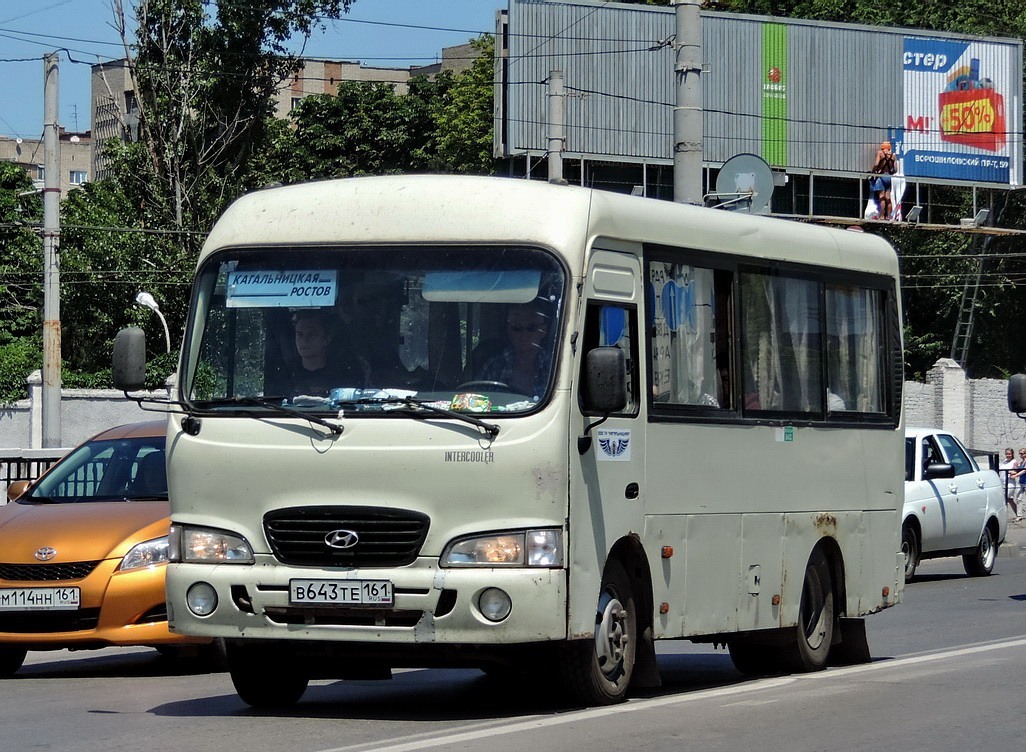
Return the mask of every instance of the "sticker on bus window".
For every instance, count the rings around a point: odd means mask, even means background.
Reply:
[[[631,431],[627,429],[596,429],[597,459],[601,461],[631,461]]]
[[[238,270],[229,272],[226,290],[226,308],[311,308],[332,306],[336,303],[338,289],[337,282],[337,270],[293,270],[285,271]]]

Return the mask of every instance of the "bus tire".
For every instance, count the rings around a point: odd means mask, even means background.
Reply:
[[[793,643],[789,650],[789,667],[792,671],[801,672],[819,671],[826,667],[833,638],[836,619],[831,571],[828,560],[820,547],[813,552],[806,567]]]
[[[606,564],[596,610],[594,639],[573,641],[561,646],[560,666],[564,687],[573,698],[585,705],[609,705],[624,701],[634,672],[638,635],[636,606],[631,582],[622,564],[614,558]]]
[[[0,677],[6,677],[11,676],[19,670],[23,663],[27,655],[27,650],[13,645],[0,645]]]
[[[905,563],[904,570],[904,579],[906,583],[910,582],[913,578],[919,563],[920,553],[920,545],[918,535],[911,525],[905,524],[902,529],[901,549],[904,556]]]
[[[259,709],[284,709],[295,705],[303,695],[309,683],[309,678],[289,650],[279,645],[255,646],[228,643],[225,648],[229,674],[238,695],[246,704]]]
[[[973,553],[963,555],[963,566],[968,575],[975,577],[989,576],[992,572],[996,561],[998,548],[990,525],[986,525],[983,529],[978,545]]]

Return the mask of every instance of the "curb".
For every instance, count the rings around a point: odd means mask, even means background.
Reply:
[[[1006,537],[1004,543],[999,547],[998,552],[999,557],[1017,558],[1026,557],[1026,523],[1021,522],[1015,523],[1009,521],[1007,528]]]

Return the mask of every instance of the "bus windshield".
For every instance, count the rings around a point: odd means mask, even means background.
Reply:
[[[409,400],[460,412],[527,412],[543,404],[552,388],[566,284],[565,270],[550,253],[534,248],[502,246],[232,249],[212,256],[199,272],[195,313],[185,360],[183,395],[196,410],[260,411],[283,407],[318,413],[389,411]]]

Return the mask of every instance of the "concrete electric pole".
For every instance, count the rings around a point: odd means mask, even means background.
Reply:
[[[59,258],[60,150],[58,118],[58,67],[59,55],[55,52],[44,56],[44,180],[43,203],[44,213],[42,233],[43,238],[44,282],[42,396],[42,447],[49,448],[61,446],[61,341]]]
[[[701,79],[703,63],[700,0],[671,0],[675,8],[676,32],[675,41],[676,59],[675,64],[676,100],[673,125],[674,151],[674,201],[699,205],[703,205],[703,97]]]
[[[549,75],[548,82],[548,148],[547,152],[548,174],[548,181],[557,184],[565,184],[563,173],[562,153],[566,145],[565,100],[564,78],[562,71],[552,70]]]

